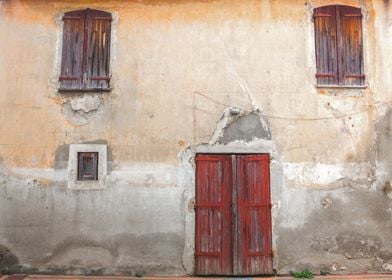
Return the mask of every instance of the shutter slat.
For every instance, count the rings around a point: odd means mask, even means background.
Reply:
[[[103,20],[112,21],[112,18],[109,16],[104,17],[100,16],[95,16],[97,17],[93,17],[97,20]]]
[[[84,34],[84,27],[85,13],[82,11],[73,11],[65,14],[63,18],[64,22],[63,29],[63,36],[62,59],[60,82],[60,87],[64,89],[78,89],[82,87],[82,70]]]
[[[60,81],[65,80],[78,80],[78,77],[66,77],[60,76],[59,79]]]
[[[347,17],[362,17],[362,14],[345,14],[342,16]]]
[[[336,13],[336,6],[327,6],[325,7],[321,7],[314,10],[315,20],[315,35],[316,57],[316,61],[317,71],[316,76],[318,85],[334,85],[338,84],[338,66],[337,59],[338,55],[337,46]]]
[[[340,23],[339,48],[340,52],[339,55],[340,83],[343,85],[347,85],[360,86],[364,84],[363,53],[362,32],[362,21],[361,10],[357,8],[345,6],[338,6],[338,12],[340,19]]]
[[[317,73],[316,76],[317,78],[322,77],[335,77],[338,75],[334,74],[329,74]]]
[[[64,15],[63,20],[69,20],[73,19],[78,20],[82,18],[79,16],[65,16]]]

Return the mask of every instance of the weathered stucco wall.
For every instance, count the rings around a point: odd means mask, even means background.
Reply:
[[[5,271],[87,274],[184,274],[193,272],[193,243],[194,155],[198,152],[267,152],[273,155],[271,181],[273,212],[274,267],[279,274],[308,267],[319,273],[322,268],[337,273],[392,270],[391,197],[391,89],[392,2],[379,0],[342,0],[338,1],[300,0],[253,0],[117,1],[1,0],[0,5],[0,187],[0,267]],[[88,7],[107,11],[113,14],[111,61],[112,91],[108,93],[58,93],[62,34],[62,16],[64,12]],[[325,4],[346,4],[361,7],[364,16],[363,21],[366,89],[316,88],[312,8]],[[67,188],[68,145],[81,143],[108,144],[108,173],[105,190],[73,190]]]

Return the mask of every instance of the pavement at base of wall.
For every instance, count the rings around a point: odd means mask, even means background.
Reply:
[[[296,279],[291,277],[286,276],[270,277],[228,277],[224,278],[220,277],[129,277],[107,276],[61,276],[39,275],[4,275],[0,276],[0,280],[140,280],[138,279],[147,280],[209,280],[207,279],[216,280],[226,279],[235,280],[283,280]],[[320,276],[316,276],[312,279],[335,280],[343,279],[348,280],[363,280],[392,279],[392,274],[363,274],[361,275],[336,275]]]

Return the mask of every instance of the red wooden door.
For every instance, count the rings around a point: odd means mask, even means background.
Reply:
[[[270,195],[269,186],[269,156],[265,154],[258,155],[197,155],[196,160],[196,230],[195,247],[196,275],[251,275],[272,274]]]
[[[200,275],[232,275],[232,213],[231,208],[232,202],[231,193],[232,189],[231,162],[231,157],[228,155],[201,155],[196,157],[196,232],[195,245],[196,257],[195,261],[196,269],[196,273]]]
[[[237,156],[236,163],[236,179],[237,193],[236,197],[237,207],[237,213],[236,217],[237,229],[234,233],[237,247],[237,274],[242,275],[272,274],[272,257],[271,234],[271,210],[269,180],[269,156],[265,154],[261,155]]]

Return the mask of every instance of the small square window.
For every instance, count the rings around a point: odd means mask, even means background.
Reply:
[[[94,181],[98,180],[98,152],[78,152],[78,180],[81,181]]]
[[[70,144],[69,152],[68,175],[68,188],[75,189],[104,189],[106,185],[107,171],[107,146],[103,144]]]

